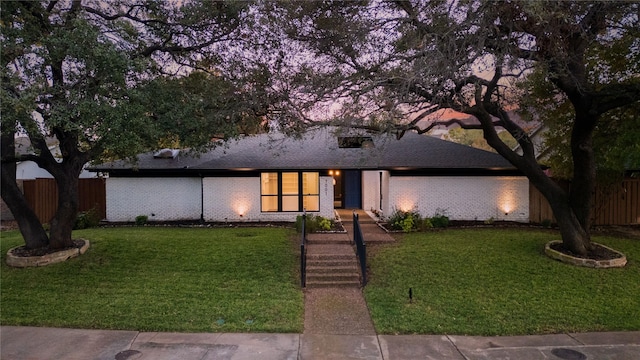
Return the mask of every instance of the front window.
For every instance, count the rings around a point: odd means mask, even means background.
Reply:
[[[319,173],[315,172],[269,172],[261,174],[261,211],[266,212],[297,212],[305,210],[310,211],[319,211]]]
[[[299,188],[298,173],[282,173],[282,211],[300,211],[299,206]]]
[[[278,173],[261,173],[261,211],[266,212],[278,211]]]
[[[302,191],[303,197],[303,208],[309,211],[320,211],[319,198],[319,173],[315,172],[303,172],[302,175],[302,183],[303,187]]]

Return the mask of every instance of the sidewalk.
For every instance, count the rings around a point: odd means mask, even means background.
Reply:
[[[4,360],[47,359],[146,360],[197,360],[230,359],[236,360],[255,359],[275,360],[288,359],[360,359],[383,360],[427,359],[456,360],[505,359],[531,360],[538,359],[556,359],[619,360],[640,359],[640,331],[632,332],[594,333],[504,337],[481,337],[434,335],[328,335],[199,333],[195,334],[169,333],[150,333],[130,331],[88,330],[2,326],[0,330],[0,358]],[[309,347],[310,340],[314,340],[315,346]]]

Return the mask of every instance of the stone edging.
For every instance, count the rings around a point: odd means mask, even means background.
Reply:
[[[15,248],[8,249],[7,256],[6,262],[9,266],[22,268],[27,267],[39,267],[62,262],[85,253],[90,245],[90,241],[82,239],[84,243],[83,247],[64,250],[53,253],[40,256],[22,257],[13,255],[12,252]]]
[[[551,248],[551,245],[561,243],[561,239],[548,242],[545,246],[545,254],[554,259],[559,261],[577,266],[596,268],[609,268],[624,267],[627,262],[626,256],[622,253],[599,243],[597,245],[605,248],[621,255],[621,257],[609,260],[602,260],[586,259],[572,256],[558,251]]]

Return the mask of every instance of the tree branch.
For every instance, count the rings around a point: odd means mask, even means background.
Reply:
[[[111,21],[123,18],[125,18],[138,23],[146,25],[153,24],[158,24],[166,26],[176,26],[177,24],[172,23],[164,21],[157,19],[144,19],[131,15],[134,8],[141,6],[135,5],[130,7],[128,11],[118,13],[111,15],[96,9],[89,6],[82,6],[83,10],[87,12],[98,16],[105,20]]]
[[[635,102],[640,101],[640,83],[628,83],[626,84],[608,84],[600,90],[594,95],[594,99],[597,105],[597,111],[600,115],[606,112],[629,104]]]

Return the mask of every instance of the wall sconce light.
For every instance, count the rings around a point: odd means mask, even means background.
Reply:
[[[328,174],[331,176],[333,176],[333,170],[329,170]]]

